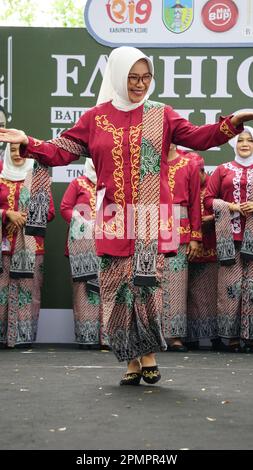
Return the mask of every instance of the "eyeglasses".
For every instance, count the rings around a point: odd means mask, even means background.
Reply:
[[[144,85],[149,85],[153,77],[151,73],[147,73],[147,74],[142,75],[144,76],[136,75],[132,74],[128,76],[128,80],[131,85],[135,85],[139,84],[140,80],[141,80]]]

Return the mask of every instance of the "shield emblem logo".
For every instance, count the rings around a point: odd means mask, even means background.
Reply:
[[[173,0],[163,0],[163,21],[165,25],[168,30],[174,33],[181,33],[187,30],[191,25],[193,20],[194,6],[194,0],[183,0],[179,1]]]

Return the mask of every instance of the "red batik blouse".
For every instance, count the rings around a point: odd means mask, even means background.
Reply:
[[[210,178],[208,184],[204,201],[205,206],[208,211],[213,210],[213,199],[221,199],[228,202],[239,204],[248,201],[253,181],[253,165],[245,167],[234,161],[232,161],[218,166]],[[234,240],[242,241],[243,237],[246,218],[239,213],[238,212],[231,213],[231,223],[233,236]]]
[[[92,108],[83,114],[75,125],[70,129],[64,132],[60,137],[49,142],[40,141],[29,137],[29,144],[21,149],[21,154],[26,157],[30,155],[45,165],[52,166],[67,165],[81,156],[89,153],[95,166],[97,177],[97,209],[102,207],[104,216],[102,219],[96,220],[96,247],[97,255],[128,256],[134,254],[135,241],[129,234],[134,223],[134,211],[128,211],[129,205],[135,205],[138,197],[139,171],[140,163],[142,128],[143,105],[129,112],[124,112],[116,109],[110,101]],[[168,183],[168,167],[167,158],[169,147],[171,142],[198,150],[202,150],[225,143],[232,137],[242,131],[243,127],[236,129],[232,126],[229,117],[221,118],[220,122],[212,125],[196,126],[184,119],[169,106],[165,106],[164,116],[162,149],[160,175],[160,204],[171,204],[171,198]],[[116,217],[111,208],[110,204],[119,205],[123,209],[115,222]],[[171,220],[160,220],[162,227],[171,227]],[[163,247],[159,236],[159,252],[168,252]]]
[[[95,219],[96,201],[96,185],[91,182],[86,176],[82,176],[73,180],[69,185],[65,192],[61,202],[60,211],[62,216],[69,225],[73,214],[74,207],[86,220]],[[67,242],[66,244],[65,251],[65,255],[69,256]]]
[[[197,241],[202,241],[201,224],[200,191],[200,185],[199,168],[194,160],[191,160],[190,153],[186,154],[178,149],[179,156],[177,158],[168,161],[168,182],[172,197],[173,204],[180,205],[181,210],[180,217],[180,227],[178,227],[180,235],[180,244],[188,243],[192,240]]]
[[[6,215],[6,210],[19,211],[19,201],[20,191],[23,186],[24,181],[12,181],[0,178],[0,208],[3,209],[2,218],[3,229],[2,234],[2,250],[3,254],[11,254],[14,252],[16,241],[17,235],[16,233],[12,234],[8,232],[6,226],[9,221]],[[35,238],[36,242],[36,254],[44,254],[44,238],[36,236]],[[51,193],[50,194],[50,202],[48,216],[48,221],[52,221],[55,216],[55,212],[54,205]]]

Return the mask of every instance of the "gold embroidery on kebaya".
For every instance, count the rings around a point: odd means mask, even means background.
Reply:
[[[203,257],[207,258],[216,256],[217,254],[215,249],[204,249],[203,245],[202,244],[199,248],[197,256],[197,258],[201,258]]]
[[[160,231],[166,230],[167,231],[172,231],[172,229],[174,225],[174,221],[172,216],[170,216],[168,220],[166,220],[160,219],[159,228]]]
[[[40,243],[39,244],[36,240],[36,252],[39,251],[44,251],[44,242]]]
[[[113,177],[115,185],[117,189],[114,194],[115,203],[117,204],[117,208],[114,220],[115,221],[110,224],[103,222],[103,227],[102,231],[106,233],[120,237],[124,236],[124,209],[125,205],[124,186],[123,158],[123,151],[122,147],[123,141],[123,128],[116,128],[113,124],[109,122],[106,115],[102,115],[95,118],[97,126],[101,128],[104,132],[112,133],[114,144],[115,145],[112,151],[112,157],[116,168],[113,173]],[[98,231],[102,228],[98,225],[96,225],[96,231]]]
[[[136,204],[138,200],[138,191],[140,175],[140,162],[141,148],[138,144],[140,134],[142,130],[142,124],[137,125],[136,127],[132,126],[130,128],[129,140],[130,146],[130,151],[131,171],[131,175],[132,197],[132,204]]]
[[[89,203],[90,203],[91,211],[91,218],[94,219],[95,219],[96,215],[96,188],[95,186],[91,187],[86,181],[80,178],[77,178],[77,184],[87,190],[90,194]]]
[[[17,187],[16,182],[14,182],[7,180],[3,178],[2,181],[3,184],[9,188],[9,193],[7,197],[8,205],[9,206],[8,209],[11,210],[15,210],[15,194]],[[13,235],[12,233],[8,233],[7,236],[7,238],[9,241],[11,243],[13,239]],[[19,192],[23,186],[23,181],[20,185],[20,187]]]
[[[178,229],[177,230],[180,235],[191,233],[191,228],[189,223],[186,227],[181,227],[183,226],[178,227]]]
[[[200,199],[201,211],[201,215],[204,215],[205,210],[204,209],[204,199],[206,191],[206,187],[202,188],[200,190]]]
[[[168,178],[168,182],[171,192],[172,199],[174,197],[173,190],[174,192],[175,182],[175,175],[178,169],[185,167],[189,162],[189,158],[186,158],[182,157],[179,162],[174,165],[173,164],[173,163],[169,165]]]
[[[202,240],[202,232],[196,231],[192,231],[191,233],[191,237],[194,238],[200,238],[198,239]]]
[[[230,138],[235,136],[235,133],[229,128],[228,124],[224,121],[223,121],[220,126],[220,131],[222,132]]]

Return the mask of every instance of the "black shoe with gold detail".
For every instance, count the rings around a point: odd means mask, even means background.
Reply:
[[[161,378],[161,375],[157,365],[153,366],[150,366],[142,367],[142,377],[145,382],[149,384],[154,384],[158,382]]]
[[[131,373],[125,373],[122,378],[120,382],[120,385],[139,385],[140,383],[141,377],[142,377],[141,373],[133,372]]]

